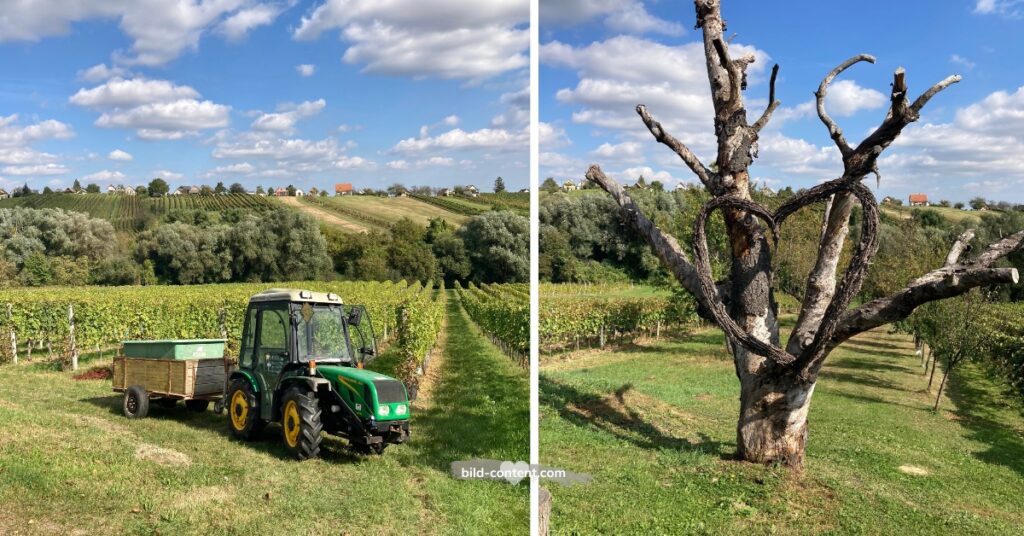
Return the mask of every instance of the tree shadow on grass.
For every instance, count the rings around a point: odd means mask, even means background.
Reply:
[[[844,357],[826,362],[827,368],[839,368],[853,370],[880,372],[909,373],[911,372],[905,364],[895,364],[876,359],[855,357]],[[872,354],[875,355],[884,355],[882,354]]]
[[[969,431],[968,438],[988,445],[988,450],[972,453],[977,459],[990,464],[1003,465],[1024,476],[1024,439],[1021,435],[1022,431],[1003,421],[1000,414],[1007,412],[1007,406],[1017,406],[1012,410],[1024,413],[1018,402],[1000,390],[998,385],[992,385],[998,380],[991,380],[975,369],[972,375],[963,369],[953,370],[949,377],[947,395],[956,407],[954,412],[959,418],[960,424]]]
[[[733,459],[734,452],[725,452],[725,443],[713,440],[705,433],[695,432],[699,440],[695,441],[669,434],[645,418],[642,413],[630,405],[626,398],[627,393],[632,389],[632,385],[626,384],[617,389],[610,395],[583,391],[574,386],[556,381],[545,375],[539,377],[539,391],[540,404],[555,409],[561,418],[579,427],[595,428],[641,448],[697,451],[718,456],[723,459]]]
[[[834,382],[845,383],[851,383],[874,387],[883,389],[899,391],[909,391],[906,388],[892,381],[874,375],[845,372],[839,372],[830,367],[824,370],[820,373],[820,377]]]

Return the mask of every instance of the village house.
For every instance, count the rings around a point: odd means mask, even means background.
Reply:
[[[579,189],[579,187],[573,180],[569,179],[562,184],[562,189],[565,191],[574,191]]]
[[[919,193],[915,194],[909,194],[909,206],[928,206],[929,204],[927,195]]]
[[[6,190],[2,189],[0,189],[0,199],[7,199],[11,196],[10,195]]]
[[[289,196],[288,195],[287,188],[282,187],[278,187],[274,192],[274,196],[281,197]]]
[[[311,187],[309,191],[308,195],[314,197],[318,195],[319,195],[319,191],[320,190],[315,187]]]
[[[453,194],[452,189],[448,188],[443,188],[438,191],[436,195],[438,196],[445,197],[449,197]]]
[[[479,193],[479,189],[474,185],[468,185],[465,189],[466,196],[467,195],[471,197],[478,197]]]
[[[353,195],[354,191],[352,183],[335,183],[335,196],[348,195]]]

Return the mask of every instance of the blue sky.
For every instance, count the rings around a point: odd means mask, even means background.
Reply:
[[[528,94],[528,0],[439,0],[430,3],[412,0],[29,0],[0,2],[0,188],[28,183],[35,188],[68,186],[74,179],[101,184],[143,184],[160,175],[175,185],[223,182],[257,186],[326,186],[343,181],[362,187],[474,184],[488,190],[499,174],[511,189],[528,186]]]
[[[877,64],[855,64],[834,82],[825,105],[854,145],[884,118],[893,70],[903,65],[913,97],[950,74],[961,74],[964,80],[939,94],[880,160],[881,181],[875,195],[905,197],[912,192],[926,192],[932,199],[967,200],[975,196],[1024,203],[1024,70],[1018,65],[1024,50],[1024,0],[876,1],[852,2],[723,0],[723,13],[734,48],[756,54],[745,96],[750,122],[760,114],[768,99],[768,76],[773,63],[781,64],[776,96],[783,103],[762,135],[752,176],[774,187],[808,187],[842,172],[840,157],[813,109],[813,94],[824,75],[840,62],[861,52],[875,55]],[[540,41],[541,177],[581,179],[588,165],[595,162],[621,182],[633,182],[639,174],[672,184],[696,181],[672,152],[654,141],[632,109],[639,102],[707,163],[713,162],[714,143],[709,90],[692,3],[663,0],[541,0]],[[866,182],[876,189],[874,177]]]

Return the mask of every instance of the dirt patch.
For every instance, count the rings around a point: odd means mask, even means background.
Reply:
[[[191,464],[191,459],[185,454],[178,451],[144,443],[137,448],[135,454],[136,458],[142,460],[151,461],[160,465],[169,466],[187,466]]]
[[[924,468],[918,466],[910,465],[902,465],[897,468],[903,473],[916,476],[927,476],[931,472]]]
[[[234,492],[221,486],[205,486],[192,489],[181,494],[170,503],[173,509],[191,509],[211,503],[227,503],[234,499]]]
[[[364,233],[368,232],[367,228],[358,224],[343,219],[327,211],[307,204],[294,197],[280,197],[279,200],[290,206],[308,214],[316,219],[335,226],[340,227],[348,231]]]
[[[73,380],[105,380],[112,379],[113,375],[112,368],[108,366],[103,366],[90,369],[73,376]]]

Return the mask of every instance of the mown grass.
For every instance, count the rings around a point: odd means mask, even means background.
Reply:
[[[556,534],[818,534],[1021,534],[1024,522],[1024,418],[1020,404],[1010,401],[996,384],[971,365],[955,376],[940,413],[930,411],[935,395],[922,392],[927,380],[908,338],[878,330],[858,337],[838,349],[826,363],[812,402],[806,472],[801,477],[783,469],[734,461],[738,384],[718,330],[705,330],[683,340],[642,344],[611,352],[580,354],[571,363],[557,362],[541,370],[541,460],[544,464],[593,475],[592,483],[570,487],[546,483],[553,496],[552,530]]]
[[[108,381],[74,381],[69,374],[33,364],[0,367],[0,534],[524,534],[528,532],[528,490],[526,484],[456,480],[449,476],[450,462],[477,456],[499,459],[526,459],[528,448],[528,386],[524,374],[474,330],[457,301],[449,301],[449,334],[441,355],[439,376],[430,399],[414,403],[411,442],[390,448],[380,457],[353,454],[343,441],[326,435],[321,459],[304,462],[290,460],[281,445],[279,426],[271,425],[260,440],[246,444],[230,439],[225,416],[213,413],[191,414],[182,407],[167,410],[153,405],[149,418],[132,422],[121,415],[119,398]],[[383,355],[380,364],[394,363]]]

